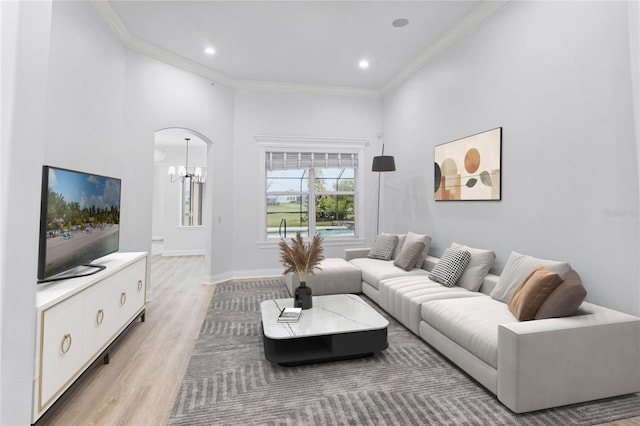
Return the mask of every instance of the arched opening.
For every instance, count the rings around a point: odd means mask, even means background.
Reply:
[[[185,128],[172,127],[158,130],[154,133],[154,175],[152,205],[152,253],[166,256],[177,255],[207,255],[211,233],[206,230],[211,227],[211,203],[212,197],[207,187],[207,177],[212,175],[208,159],[213,145],[211,140],[197,131]]]

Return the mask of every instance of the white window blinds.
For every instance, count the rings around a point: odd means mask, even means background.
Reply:
[[[265,166],[267,171],[278,170],[320,168],[357,168],[358,160],[358,153],[332,153],[310,152],[277,152],[267,151],[265,157],[266,162]]]

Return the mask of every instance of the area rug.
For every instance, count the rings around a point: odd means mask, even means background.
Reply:
[[[518,415],[509,411],[489,392],[428,345],[364,297],[375,308],[388,319],[389,349],[368,358],[293,367],[282,367],[265,360],[263,348],[259,305],[263,300],[290,297],[282,280],[221,284],[216,288],[173,409],[169,425],[437,425],[589,425],[640,415],[640,395],[631,395]]]

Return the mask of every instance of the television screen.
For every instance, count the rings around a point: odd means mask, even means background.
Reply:
[[[87,273],[70,273],[68,277],[63,273],[83,265],[88,267],[91,261],[119,250],[120,195],[121,191],[121,179],[114,178],[49,166],[43,166],[38,281],[43,282],[76,276],[90,275]]]

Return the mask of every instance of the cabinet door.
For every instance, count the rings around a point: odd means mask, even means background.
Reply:
[[[56,396],[67,388],[83,365],[82,347],[83,343],[81,318],[83,310],[83,297],[72,297],[44,311],[42,315],[42,333],[40,343],[40,371],[39,408],[46,406]]]
[[[127,325],[129,321],[135,316],[145,303],[146,279],[146,258],[145,258],[124,269],[117,277],[118,284],[117,300],[119,307],[122,326]]]
[[[100,352],[106,348],[121,327],[118,309],[118,305],[114,296],[118,289],[116,276],[109,277],[86,290],[82,294],[85,299],[84,312],[82,320],[84,329],[83,333],[84,337],[84,357],[87,359],[94,359]]]

